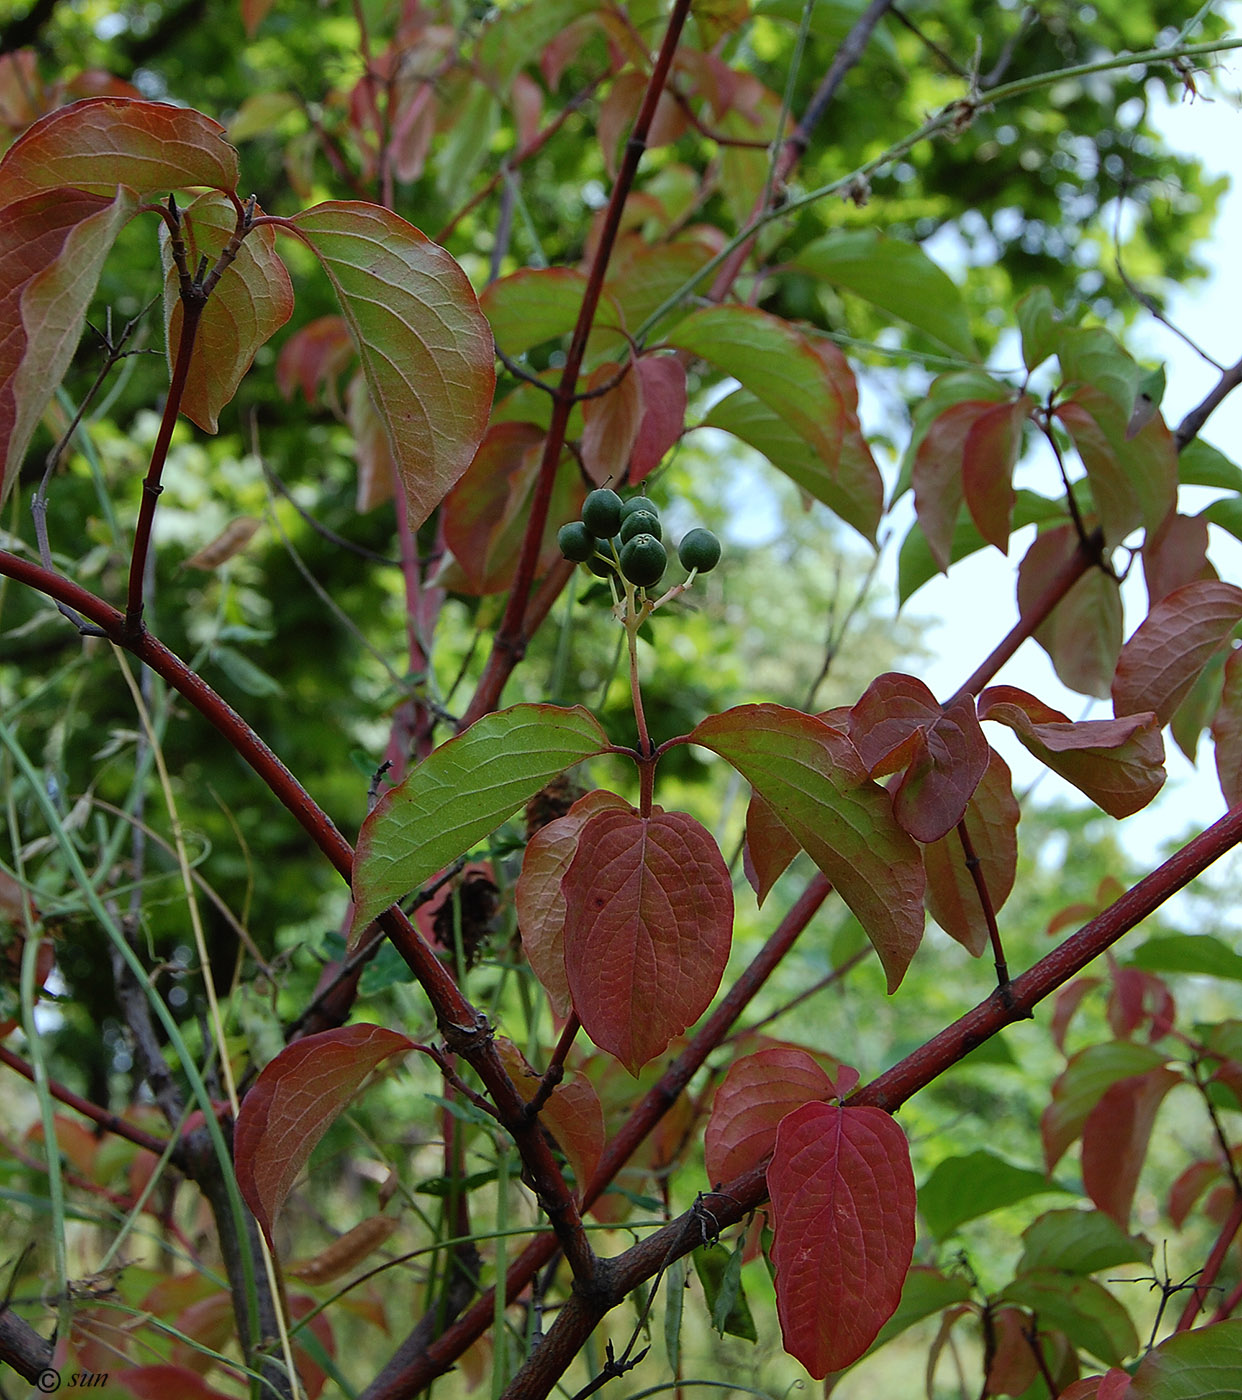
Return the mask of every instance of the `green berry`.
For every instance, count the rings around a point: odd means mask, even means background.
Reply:
[[[655,503],[647,497],[641,495],[625,499],[622,505],[622,519],[637,511],[644,511],[658,518],[658,509]]]
[[[658,517],[649,511],[642,510],[626,513],[623,517],[620,529],[620,539],[624,544],[638,534],[644,533],[652,535],[659,541],[662,537],[662,529]]]
[[[617,532],[621,520],[622,510],[622,502],[617,493],[606,487],[589,492],[584,502],[582,512],[582,520],[586,528],[598,539],[608,538]]]
[[[623,546],[620,555],[621,568],[626,579],[636,586],[649,587],[657,583],[661,577],[667,564],[667,553],[660,541],[650,534],[641,533],[636,535]]]
[[[576,562],[584,562],[590,559],[595,550],[595,537],[580,520],[562,526],[558,532],[557,541],[562,555],[568,560]]]
[[[721,556],[721,545],[719,539],[710,531],[701,527],[695,527],[682,538],[678,550],[678,556],[681,563],[687,570],[696,570],[700,573],[707,573],[716,566]]]

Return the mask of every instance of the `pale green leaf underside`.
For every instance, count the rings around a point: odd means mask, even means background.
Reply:
[[[462,855],[496,828],[546,783],[575,764],[608,748],[608,740],[594,717],[583,706],[566,709],[540,704],[521,704],[482,719],[427,757],[402,783],[384,796],[362,826],[352,871],[355,908],[351,940],[382,911]]]

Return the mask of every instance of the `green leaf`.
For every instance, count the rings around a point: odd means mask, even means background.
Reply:
[[[678,1372],[681,1350],[681,1330],[684,1312],[686,1276],[686,1261],[683,1255],[672,1262],[665,1271],[664,1280],[665,1296],[664,1319],[664,1335],[666,1355],[669,1368],[674,1373]]]
[[[535,0],[525,5],[505,8],[490,18],[478,42],[476,61],[501,92],[505,91],[518,71],[527,64],[537,60],[544,49],[575,19],[595,8],[593,0]]]
[[[518,358],[534,347],[570,334],[578,318],[586,286],[586,277],[576,270],[565,268],[527,268],[495,281],[482,294],[480,305],[491,327],[497,346],[511,358]],[[625,324],[621,310],[610,293],[605,291],[602,295],[595,323],[596,330],[619,328]]]
[[[1105,1288],[1094,1280],[1080,1275],[1068,1275],[1058,1270],[1040,1270],[1019,1276],[1001,1292],[1000,1300],[1028,1308],[1038,1317],[1040,1327],[1063,1331],[1073,1343],[1107,1365],[1120,1365],[1124,1359],[1138,1351],[1140,1344],[1133,1322],[1122,1304]]]
[[[920,848],[895,820],[890,794],[869,778],[861,759],[845,734],[813,717],[778,705],[744,705],[703,720],[690,735],[692,741],[718,752],[752,784],[858,917],[884,964],[890,993],[896,989],[922,937],[925,878]]]
[[[883,481],[856,422],[843,436],[841,452],[834,469],[790,424],[786,418],[744,389],[738,389],[713,406],[702,424],[729,432],[764,455],[774,466],[815,499],[821,502],[875,546],[876,532],[883,513]]]
[[[1220,488],[1242,494],[1242,469],[1217,449],[1199,438],[1195,438],[1183,448],[1179,455],[1178,472],[1180,484]]]
[[[1015,308],[1022,341],[1024,364],[1030,372],[1055,352],[1060,334],[1060,328],[1050,291],[1045,287],[1037,287],[1021,299]]]
[[[1211,523],[1219,526],[1237,539],[1242,541],[1242,497],[1230,497],[1210,503],[1201,513],[1202,517]]]
[[[1045,1168],[1050,1174],[1069,1145],[1079,1136],[1090,1112],[1109,1088],[1120,1080],[1146,1073],[1163,1065],[1167,1058],[1151,1047],[1127,1041],[1112,1041],[1089,1046],[1074,1055],[1053,1085],[1051,1101],[1042,1114],[1040,1124],[1045,1156]]]
[[[1180,973],[1211,976],[1242,982],[1242,957],[1217,937],[1205,935],[1170,935],[1151,938],[1133,950],[1130,959],[1132,965],[1147,971]]]
[[[741,1284],[741,1274],[744,1237],[739,1237],[732,1251],[727,1253],[715,1248],[702,1248],[694,1252],[694,1262],[712,1318],[712,1324],[720,1336],[733,1335],[752,1342],[757,1342],[757,1330]]]
[[[1127,1391],[1127,1400],[1234,1400],[1242,1391],[1242,1320],[1232,1319],[1169,1337],[1145,1357]]]
[[[1151,1243],[1128,1235],[1108,1214],[1098,1210],[1062,1209],[1044,1213],[1023,1232],[1023,1252],[1016,1272],[1021,1274],[1050,1269],[1085,1275],[1129,1263],[1150,1263],[1153,1251]]]
[[[969,360],[978,360],[978,351],[971,333],[965,302],[958,287],[919,245],[889,238],[874,230],[852,230],[829,233],[798,252],[793,264],[813,276],[847,290],[893,314]]]
[[[419,526],[467,469],[486,429],[494,382],[493,337],[465,274],[452,257],[402,218],[382,207],[358,202],[328,202],[284,222],[314,250],[331,282],[358,350],[373,403],[384,422],[402,482],[411,528]]]
[[[816,351],[809,339],[785,320],[755,308],[728,305],[696,311],[675,326],[669,336],[670,344],[695,354],[738,381],[773,412],[783,417],[793,431],[815,450],[830,472],[834,472],[840,455],[846,405],[827,364]]]
[[[969,1300],[973,1289],[967,1279],[957,1275],[947,1275],[931,1267],[915,1266],[907,1274],[898,1308],[881,1330],[869,1350],[869,1354],[893,1339],[922,1319]]]
[[[367,924],[397,899],[416,888],[486,836],[551,779],[582,760],[604,751],[610,743],[594,717],[582,706],[566,709],[540,704],[521,704],[484,717],[436,750],[381,799],[362,825],[353,866],[354,917],[350,933],[351,947]]]
[[[1123,424],[1128,424],[1134,407],[1134,401],[1143,372],[1112,334],[1102,328],[1067,328],[1059,335],[1056,349],[1064,384],[1088,386],[1107,397],[1115,406]]]
[[[226,645],[216,645],[211,652],[211,658],[234,684],[246,694],[259,698],[283,694],[280,683],[240,652]]]
[[[928,1227],[938,1239],[942,1240],[953,1234],[960,1225],[1035,1195],[1063,1191],[1037,1170],[1020,1168],[981,1148],[967,1155],[941,1160],[918,1193],[919,1209]]]

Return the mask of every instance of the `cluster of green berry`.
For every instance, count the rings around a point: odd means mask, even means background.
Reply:
[[[564,525],[558,533],[558,544],[565,559],[587,564],[600,578],[614,574],[618,567],[628,583],[647,589],[658,584],[667,566],[667,551],[662,541],[662,529],[656,504],[644,495],[623,500],[614,490],[603,488],[590,491],[584,502],[581,520]],[[678,548],[678,559],[689,572],[706,573],[715,567],[721,555],[721,543],[713,533],[699,526],[686,533]]]

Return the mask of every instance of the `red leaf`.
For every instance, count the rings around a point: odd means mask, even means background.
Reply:
[[[569,1071],[555,1088],[540,1110],[540,1121],[562,1147],[573,1170],[580,1199],[597,1166],[606,1138],[603,1108],[595,1088],[584,1074]],[[498,1037],[495,1043],[501,1059],[523,1100],[530,1103],[541,1086],[541,1077],[529,1064],[516,1045],[504,1037]]]
[[[1117,1038],[1129,1038],[1146,1023],[1150,1023],[1149,1038],[1153,1043],[1169,1031],[1176,1014],[1175,1001],[1166,984],[1155,975],[1134,967],[1123,967],[1114,969],[1112,987],[1107,1010],[1110,1027]]]
[[[642,417],[629,461],[629,483],[638,484],[661,462],[664,456],[679,439],[684,429],[687,397],[685,367],[676,355],[646,355],[637,360],[636,368],[641,386]]]
[[[992,1313],[993,1347],[986,1375],[986,1395],[1021,1396],[1034,1382],[1039,1374],[1030,1339],[1031,1318],[1023,1309],[1012,1307],[1000,1307]]]
[[[1001,756],[989,749],[988,768],[966,807],[965,823],[994,912],[999,912],[1013,888],[1017,857],[1016,827],[1021,813],[1012,791],[1010,772]],[[923,856],[927,880],[926,906],[939,926],[977,958],[989,945],[989,932],[975,883],[966,865],[964,849],[955,828],[939,840],[924,847]]]
[[[544,430],[524,421],[492,424],[467,471],[446,498],[444,506],[444,536],[463,578],[461,582],[447,574],[440,581],[447,587],[477,595],[503,591],[512,582],[538,476],[545,442]],[[577,516],[584,498],[578,467],[568,455],[558,468],[536,571],[541,577],[562,557],[555,541],[558,527]]]
[[[354,440],[354,454],[358,472],[354,509],[363,514],[393,498],[399,478],[390,440],[384,421],[377,410],[367,386],[364,374],[359,369],[351,379],[346,391],[346,419]],[[354,355],[351,341],[350,358]]]
[[[1054,997],[1054,1007],[1049,1029],[1058,1050],[1065,1051],[1065,1041],[1072,1018],[1086,995],[1101,983],[1101,978],[1080,976],[1058,990]]]
[[[901,826],[922,843],[937,841],[958,824],[987,766],[989,750],[970,699],[965,696],[947,711],[937,702],[929,689],[916,678],[889,672],[873,681],[849,715],[849,736],[872,777],[907,768],[894,793],[894,813]]]
[[[1193,1163],[1182,1172],[1169,1190],[1167,1208],[1171,1222],[1178,1229],[1182,1228],[1191,1210],[1210,1184],[1220,1179],[1224,1175],[1221,1161],[1213,1159],[1205,1159]]]
[[[140,1400],[167,1400],[167,1396],[174,1395],[181,1400],[231,1400],[230,1396],[209,1386],[201,1376],[186,1367],[163,1364],[113,1370],[107,1374],[124,1392]]]
[[[999,406],[994,401],[971,399],[952,404],[933,420],[919,444],[912,467],[912,481],[917,516],[934,559],[942,572],[947,572],[953,536],[963,496],[963,463],[968,440],[976,424]]]
[[[14,484],[31,439],[46,406],[72,360],[105,257],[134,208],[133,198],[119,191],[107,198],[70,189],[56,189],[7,203],[0,211],[0,505]]]
[[[1113,1041],[1092,1045],[1075,1054],[1053,1084],[1051,1100],[1041,1115],[1040,1128],[1044,1151],[1046,1171],[1050,1174],[1068,1147],[1080,1134],[1089,1115],[1109,1088],[1120,1081],[1163,1068],[1165,1058],[1152,1048],[1128,1041]]]
[[[1224,682],[1219,706],[1212,721],[1211,729],[1215,750],[1215,761],[1220,785],[1227,804],[1231,807],[1242,801],[1242,667],[1241,652],[1236,650],[1230,653],[1224,667]]]
[[[317,404],[322,394],[330,405],[337,401],[336,382],[355,357],[356,352],[344,318],[334,314],[317,318],[291,335],[283,344],[276,364],[276,383],[283,397],[291,399],[295,389],[300,389],[309,404]]]
[[[1208,521],[1202,516],[1189,517],[1174,512],[1169,515],[1154,534],[1149,534],[1141,551],[1150,609],[1176,589],[1188,583],[1217,577],[1216,571],[1207,559],[1208,537]]]
[[[920,849],[894,819],[891,796],[868,778],[865,766],[847,736],[816,718],[775,704],[740,706],[705,720],[692,732],[692,740],[721,754],[751,783],[856,914],[884,964],[890,993],[898,986],[922,936],[924,879]]]
[[[582,406],[584,427],[580,443],[583,467],[595,485],[618,484],[625,479],[632,449],[637,438],[644,409],[642,381],[632,360],[623,374],[620,364],[608,361],[598,367],[587,380],[588,392],[612,384],[606,392],[584,400]]]
[[[795,1047],[770,1047],[735,1061],[716,1092],[704,1138],[705,1163],[709,1181],[716,1188],[758,1165],[772,1154],[778,1126],[786,1115],[810,1101],[825,1101],[838,1093],[833,1080],[808,1052]]]
[[[154,102],[110,96],[91,97],[53,111],[29,128],[0,161],[0,186],[8,203],[39,191],[65,186],[96,191],[111,198],[119,185],[131,190],[140,198],[164,198],[172,190],[195,186],[234,191],[238,177],[237,153],[224,139],[224,127],[198,111]]]
[[[968,509],[983,538],[1007,554],[1015,494],[1012,485],[1013,474],[1021,448],[1023,427],[1035,402],[1031,395],[1023,394],[1014,400],[990,406],[975,419],[964,442],[962,462],[962,484]]]
[[[1156,1113],[1169,1090],[1183,1081],[1182,1076],[1167,1068],[1158,1069],[1111,1084],[1088,1115],[1083,1128],[1082,1169],[1084,1186],[1095,1205],[1127,1231],[1137,1181],[1144,1162]]]
[[[767,1182],[773,1208],[775,1237],[772,1250],[778,1310],[785,1347],[817,1379],[848,1366],[862,1356],[897,1307],[912,1257],[915,1237],[915,1187],[905,1135],[890,1116],[877,1108],[841,1108],[812,1102],[788,1115],[780,1124]]]
[[[238,1186],[271,1246],[273,1223],[303,1166],[336,1117],[344,1109],[372,1070],[387,1057],[414,1049],[415,1042],[403,1034],[376,1026],[359,1024],[315,1034],[289,1045],[266,1066],[243,1102],[234,1131],[234,1154]]]
[[[1160,725],[1167,724],[1213,654],[1222,646],[1242,617],[1242,588],[1217,580],[1202,580],[1179,587],[1157,604],[1123,647],[1112,685],[1114,711],[1119,716],[1154,710]]]
[[[1124,1400],[1129,1388],[1131,1378],[1128,1372],[1120,1368],[1111,1368],[1105,1375],[1086,1377],[1074,1382],[1059,1394],[1058,1400]]]
[[[522,942],[528,961],[547,993],[555,1014],[566,1019],[573,1008],[565,968],[564,940],[566,903],[561,884],[577,848],[578,837],[588,818],[606,809],[632,810],[622,798],[603,790],[595,790],[576,801],[567,814],[542,826],[528,841],[515,891],[515,901]]]
[[[1122,644],[1123,612],[1118,582],[1100,569],[1090,569],[1077,581],[1033,634],[1048,654],[1061,681],[1072,690],[1101,698],[1107,698]],[[1017,589],[1019,612],[1026,617],[1046,591],[1048,580],[1078,549],[1076,528],[1069,524],[1041,532],[1026,554],[1019,569]]]
[[[263,225],[246,236],[235,258],[204,305],[193,349],[188,380],[180,408],[185,416],[206,432],[217,432],[219,412],[233,397],[242,378],[249,369],[259,348],[291,317],[294,303],[293,290],[286,267],[275,251],[275,231]],[[220,192],[210,192],[193,201],[182,213],[182,225],[191,267],[196,267],[203,256],[211,267],[236,231],[237,215],[231,202]],[[164,303],[167,351],[171,365],[184,319],[177,271],[173,262],[165,226],[161,223],[161,248],[165,271]]]
[[[656,810],[647,819],[629,810],[608,810],[591,815],[580,831],[576,850],[561,885],[565,899],[565,966],[574,1008],[592,1041],[618,1058],[633,1073],[665,1049],[672,1038],[695,1021],[712,1001],[727,962],[732,937],[733,895],[727,868],[711,835],[688,814]]]
[[[763,797],[755,792],[747,808],[744,865],[747,877],[756,893],[759,906],[763,904],[772,887],[801,849],[797,840],[783,823]]]
[[[1119,819],[1144,808],[1164,784],[1164,750],[1155,714],[1139,713],[1112,720],[1071,722],[1065,715],[1015,687],[1001,686],[987,688],[978,699],[979,718],[1009,725],[1029,751],[1111,815]]]

